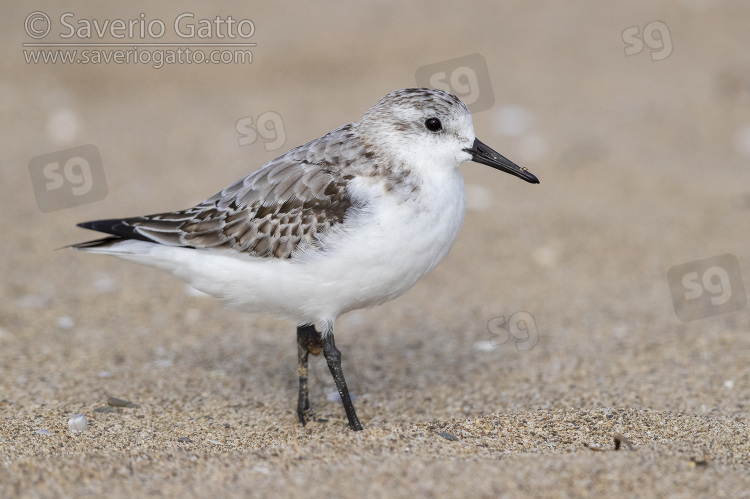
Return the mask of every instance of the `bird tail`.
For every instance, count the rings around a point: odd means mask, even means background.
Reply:
[[[93,253],[115,255],[141,255],[147,253],[154,244],[138,240],[130,239],[125,239],[118,237],[107,237],[66,246],[64,248],[71,248],[82,251]]]

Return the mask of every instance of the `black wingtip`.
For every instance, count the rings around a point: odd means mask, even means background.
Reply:
[[[146,241],[152,241],[135,230],[137,229],[128,223],[128,219],[105,219],[78,223],[77,226],[79,227],[108,234],[124,239],[136,239]]]
[[[106,219],[102,220],[97,220],[78,223],[77,226],[87,229],[113,234],[117,231],[121,231],[123,229],[119,226],[126,226],[123,219]]]

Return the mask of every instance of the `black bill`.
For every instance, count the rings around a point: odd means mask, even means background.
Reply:
[[[539,182],[536,176],[531,173],[526,169],[517,165],[489,147],[476,138],[472,147],[463,150],[472,155],[472,161],[490,166],[494,168],[518,177],[530,183],[538,184]]]

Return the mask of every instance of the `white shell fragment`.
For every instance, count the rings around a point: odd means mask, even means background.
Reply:
[[[55,142],[59,144],[66,144],[73,140],[78,132],[79,128],[79,119],[72,109],[64,108],[56,110],[48,119],[47,124],[48,136]]]
[[[74,322],[72,318],[68,316],[62,316],[57,319],[56,323],[59,328],[66,329],[70,329],[74,326]]]
[[[80,432],[84,431],[88,428],[88,424],[86,419],[84,415],[80,414],[77,414],[72,416],[68,422],[68,427],[71,432]]]
[[[496,349],[497,345],[493,344],[492,340],[483,340],[475,342],[473,346],[473,350],[483,352],[490,352]]]
[[[327,400],[333,402],[341,402],[341,397],[338,391],[334,390],[335,391],[328,392],[326,395]],[[355,393],[350,391],[350,397],[352,401],[355,401],[358,397]]]
[[[520,136],[527,132],[530,127],[533,120],[533,115],[527,108],[521,105],[510,104],[502,106],[498,109],[495,115],[495,128],[498,133],[505,136]]]
[[[736,152],[746,158],[750,158],[750,124],[737,130],[734,135],[733,140]]]

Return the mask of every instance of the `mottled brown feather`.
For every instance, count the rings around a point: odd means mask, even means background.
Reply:
[[[181,211],[124,219],[123,223],[132,227],[139,235],[161,244],[199,248],[230,248],[236,251],[258,257],[287,259],[306,249],[320,247],[325,234],[342,222],[354,206],[346,185],[355,176],[349,168],[363,146],[351,147],[352,125],[346,125],[317,140],[293,150],[192,208]]]

